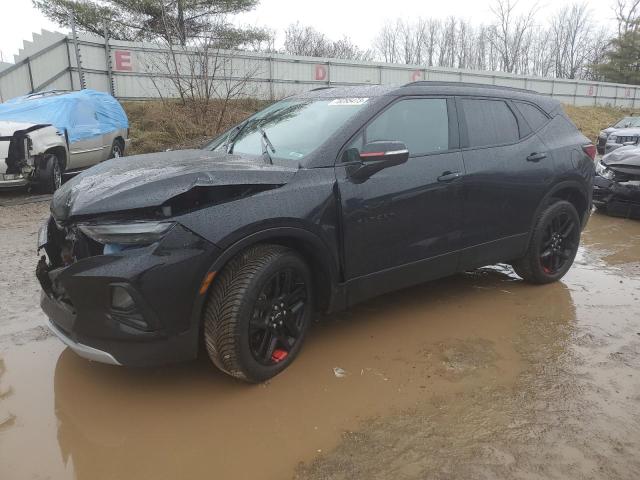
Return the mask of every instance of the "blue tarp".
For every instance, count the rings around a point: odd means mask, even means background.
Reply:
[[[123,128],[128,128],[128,120],[126,114],[117,100],[108,94],[88,89],[79,91],[59,93],[55,92],[29,95],[12,99],[0,105],[0,121],[5,120],[43,124],[51,124],[62,131],[66,131],[70,142],[81,140]]]

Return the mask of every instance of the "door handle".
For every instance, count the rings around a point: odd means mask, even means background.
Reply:
[[[543,152],[535,152],[526,157],[527,161],[536,162],[537,162],[546,158],[547,154]]]
[[[453,172],[447,171],[437,178],[438,182],[449,182],[454,180],[463,176],[464,175],[460,172],[456,171],[457,172]]]

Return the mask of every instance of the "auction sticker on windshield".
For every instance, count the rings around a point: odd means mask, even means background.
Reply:
[[[365,104],[368,100],[368,98],[339,98],[341,99],[336,99],[329,102],[328,106],[346,106],[361,105]]]

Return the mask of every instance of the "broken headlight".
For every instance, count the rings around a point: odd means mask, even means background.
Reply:
[[[112,244],[125,246],[142,245],[148,245],[156,242],[162,239],[175,223],[171,222],[139,221],[141,222],[135,222],[115,224],[86,224],[78,226],[82,233],[96,242],[107,245]]]
[[[600,176],[609,180],[613,180],[615,176],[614,172],[610,169],[605,166],[600,160],[596,164],[596,173]]]

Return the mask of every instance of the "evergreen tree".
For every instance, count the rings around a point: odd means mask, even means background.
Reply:
[[[69,26],[69,16],[71,12],[74,16],[76,25],[79,30],[99,35],[103,35],[105,22],[108,22],[109,33],[112,38],[120,40],[152,40],[160,38],[170,42],[185,45],[192,39],[203,36],[219,38],[219,46],[223,48],[231,48],[265,39],[267,35],[264,29],[250,28],[238,28],[226,21],[226,16],[250,11],[258,4],[260,0],[32,0],[34,5],[50,19],[62,26]]]
[[[630,29],[611,41],[609,50],[606,55],[606,62],[597,66],[597,70],[605,81],[617,83],[640,84],[640,31]]]

